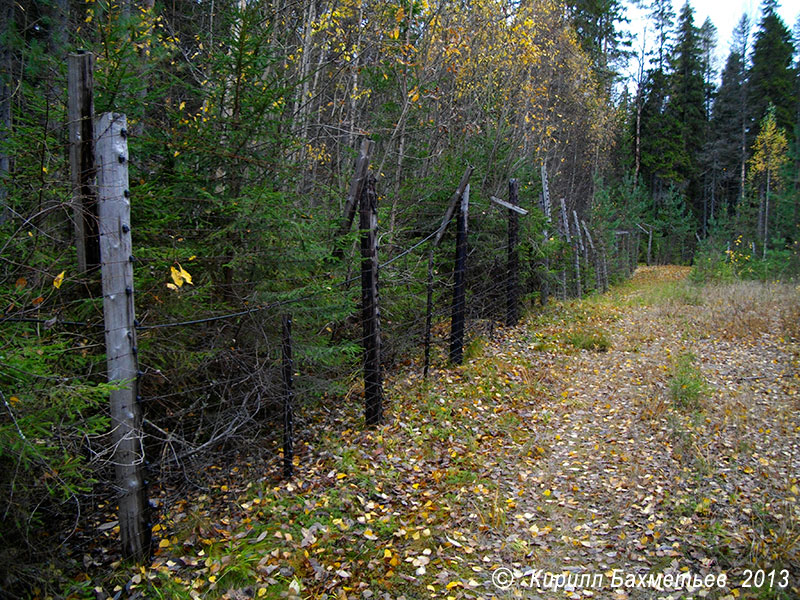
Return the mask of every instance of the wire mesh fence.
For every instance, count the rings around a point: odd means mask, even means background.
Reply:
[[[162,509],[178,500],[186,486],[207,486],[217,470],[236,460],[257,466],[260,476],[273,479],[301,466],[318,427],[326,427],[326,416],[342,414],[342,405],[364,402],[362,351],[367,340],[362,328],[358,242],[364,231],[341,231],[341,203],[312,201],[288,205],[283,195],[244,185],[233,169],[215,170],[213,178],[197,181],[192,194],[182,185],[154,186],[135,150],[116,159],[129,164],[132,180],[113,192],[131,202],[132,222],[114,224],[131,236],[131,253],[114,258],[102,256],[103,269],[130,266],[134,284],[122,288],[131,299],[132,325],[110,325],[102,305],[110,293],[102,287],[99,268],[77,268],[76,220],[107,236],[96,215],[77,205],[67,162],[49,164],[29,186],[37,186],[40,201],[11,201],[0,239],[4,304],[0,318],[0,376],[2,380],[3,494],[7,545],[22,554],[39,550],[47,540],[76,549],[102,548],[99,553],[112,556],[119,531],[118,504],[131,491],[120,478],[120,441],[135,441],[125,461],[140,472],[149,502],[146,529],[158,527]],[[378,190],[378,290],[381,319],[380,369],[391,370],[404,361],[422,370],[426,322],[431,321],[433,370],[448,367],[456,267],[456,227],[443,228],[442,219],[457,182],[451,177],[419,191],[416,200],[398,209]],[[538,184],[531,179],[521,187],[519,203],[533,212],[521,221],[518,252],[520,299],[529,307],[546,297],[541,288],[559,289],[562,296],[596,288],[597,261],[611,260],[613,272],[631,268],[637,244],[626,237],[607,258],[598,252],[572,270],[576,251],[556,233],[544,238]],[[487,335],[506,320],[509,254],[507,212],[492,204],[488,191],[476,188],[471,195],[465,259],[465,340]],[[131,383],[140,417],[133,437],[119,434],[119,421],[108,399]],[[124,356],[106,340],[119,332],[134,340],[135,382],[112,374],[107,366]],[[292,417],[287,426],[285,317],[292,314]],[[326,199],[345,197],[345,184],[326,190]],[[132,138],[131,148],[147,149],[149,140]],[[430,285],[432,304],[429,316],[426,295]]]

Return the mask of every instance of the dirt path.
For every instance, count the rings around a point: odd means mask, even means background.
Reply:
[[[493,356],[513,362],[519,356],[533,364],[556,397],[538,405],[533,430],[541,457],[530,471],[504,460],[501,471],[507,469],[528,484],[516,492],[516,552],[496,555],[514,575],[509,595],[549,598],[560,583],[573,584],[566,597],[633,597],[800,597],[800,511],[797,502],[800,467],[800,431],[797,346],[788,343],[777,306],[761,304],[749,285],[706,291],[666,283],[669,279],[682,280],[687,271],[673,268],[640,269],[631,283],[612,296],[566,310],[565,318],[530,336],[519,330],[491,346]],[[745,569],[764,569],[769,589],[753,590]],[[681,574],[702,586],[672,585],[673,592],[656,589]],[[569,348],[591,336],[599,337],[603,351]],[[574,573],[566,582],[542,577],[547,573]],[[762,318],[757,311],[777,311]]]

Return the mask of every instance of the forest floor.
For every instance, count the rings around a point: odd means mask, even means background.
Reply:
[[[225,470],[208,492],[175,503],[154,530],[160,541],[153,565],[135,571],[118,566],[110,579],[88,578],[74,588],[101,598],[118,594],[171,598],[518,598],[799,598],[800,592],[800,293],[795,286],[746,282],[697,286],[687,280],[688,268],[640,267],[632,279],[603,296],[552,305],[515,328],[503,328],[469,346],[465,366],[435,370],[427,383],[413,369],[387,381],[387,424],[371,431],[360,430],[357,404],[329,421],[316,440],[301,448],[295,480],[281,483],[259,474],[256,465]]]

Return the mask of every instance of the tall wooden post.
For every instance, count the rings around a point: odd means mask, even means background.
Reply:
[[[360,203],[361,252],[362,256],[361,271],[362,295],[362,322],[364,353],[365,425],[369,427],[380,424],[383,419],[382,403],[383,399],[381,363],[381,346],[378,283],[377,226],[377,204],[376,181],[374,175],[370,173],[361,194]]]
[[[463,175],[455,192],[452,197],[433,242],[429,255],[428,265],[426,315],[424,338],[423,344],[424,348],[424,360],[423,377],[427,379],[430,363],[430,354],[433,302],[434,251],[439,244],[468,184],[470,176],[474,169],[472,166],[468,166]]]
[[[517,324],[519,319],[519,260],[517,248],[519,232],[519,218],[516,211],[508,209],[508,241],[507,282],[507,300],[506,323],[509,327]],[[510,179],[509,184],[509,203],[515,206],[519,205],[518,190],[518,183],[517,179]]]
[[[79,273],[94,269],[100,264],[100,245],[98,233],[98,219],[97,194],[95,183],[94,131],[93,124],[94,109],[93,100],[93,79],[94,57],[92,53],[82,53],[68,55],[68,96],[69,148],[74,226]]]
[[[97,122],[96,137],[98,206],[101,265],[108,381],[121,387],[111,393],[110,399],[113,454],[118,491],[119,521],[123,556],[141,562],[149,558],[151,532],[148,521],[146,486],[143,475],[144,455],[141,408],[137,394],[137,346],[135,326],[133,264],[130,218],[130,195],[128,185],[128,155],[126,118],[123,114],[105,113]]]
[[[454,275],[455,279],[452,307],[450,348],[449,357],[451,363],[457,365],[462,363],[466,304],[465,298],[466,288],[466,271],[469,197],[470,189],[468,184],[463,191],[457,222],[456,245],[456,253]]]
[[[426,308],[426,316],[424,338],[423,342],[424,350],[424,357],[423,378],[427,378],[430,365],[430,353],[433,303],[434,264],[434,255],[435,245],[430,251],[428,260],[427,279]]]
[[[292,349],[292,317],[289,313],[282,316],[282,377],[284,390],[283,402],[283,475],[287,480],[293,476],[293,460],[294,456],[293,449],[294,425],[293,421],[294,389],[293,373],[294,369]]]
[[[573,210],[575,232],[573,236],[573,242],[574,262],[576,286],[576,297],[581,298],[583,293],[582,287],[580,258],[583,251],[583,242],[579,224],[578,223],[577,212]]]
[[[542,163],[541,170],[542,190],[541,203],[541,207],[545,217],[547,225],[543,231],[543,235],[544,245],[546,246],[549,239],[549,226],[551,222],[551,207],[547,174],[546,165]],[[547,304],[550,293],[550,260],[548,256],[544,257],[544,265],[545,275],[542,281],[540,292],[541,303],[543,306]]]
[[[602,235],[598,237],[598,241],[602,254],[602,258],[601,263],[602,271],[603,287],[602,291],[607,292],[609,288],[608,263],[608,254],[606,246],[604,241]]]
[[[570,233],[569,221],[567,216],[565,198],[560,198],[561,217],[561,221],[563,229],[563,235],[564,235],[568,245],[572,245],[572,241]],[[567,288],[566,267],[566,263],[560,275],[561,281],[561,297],[562,301],[566,301],[568,293]]]

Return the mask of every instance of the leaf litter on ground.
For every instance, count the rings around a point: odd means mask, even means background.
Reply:
[[[348,406],[301,451],[295,480],[281,483],[258,473],[258,466],[234,467],[210,493],[190,495],[171,506],[153,532],[160,540],[151,566],[127,571],[121,566],[92,589],[96,597],[113,597],[121,590],[144,597],[205,598],[379,598],[384,599],[457,598],[800,598],[800,394],[799,296],[795,287],[739,283],[724,288],[691,286],[682,267],[639,267],[633,278],[604,296],[553,304],[515,328],[496,329],[478,356],[459,367],[438,366],[427,383],[414,368],[391,376],[387,384],[388,415],[382,428],[359,431],[359,406]],[[726,576],[725,584],[696,588],[657,589],[649,586],[609,585],[615,572],[619,578],[657,575]],[[561,590],[542,589],[535,572],[603,575],[602,587],[570,586]],[[675,402],[669,391],[687,385],[680,376],[698,385],[695,403]],[[508,589],[497,588],[491,578],[497,568],[509,569],[515,583]],[[771,585],[747,586],[747,573],[774,573]],[[574,344],[575,339],[596,339],[602,344]]]

